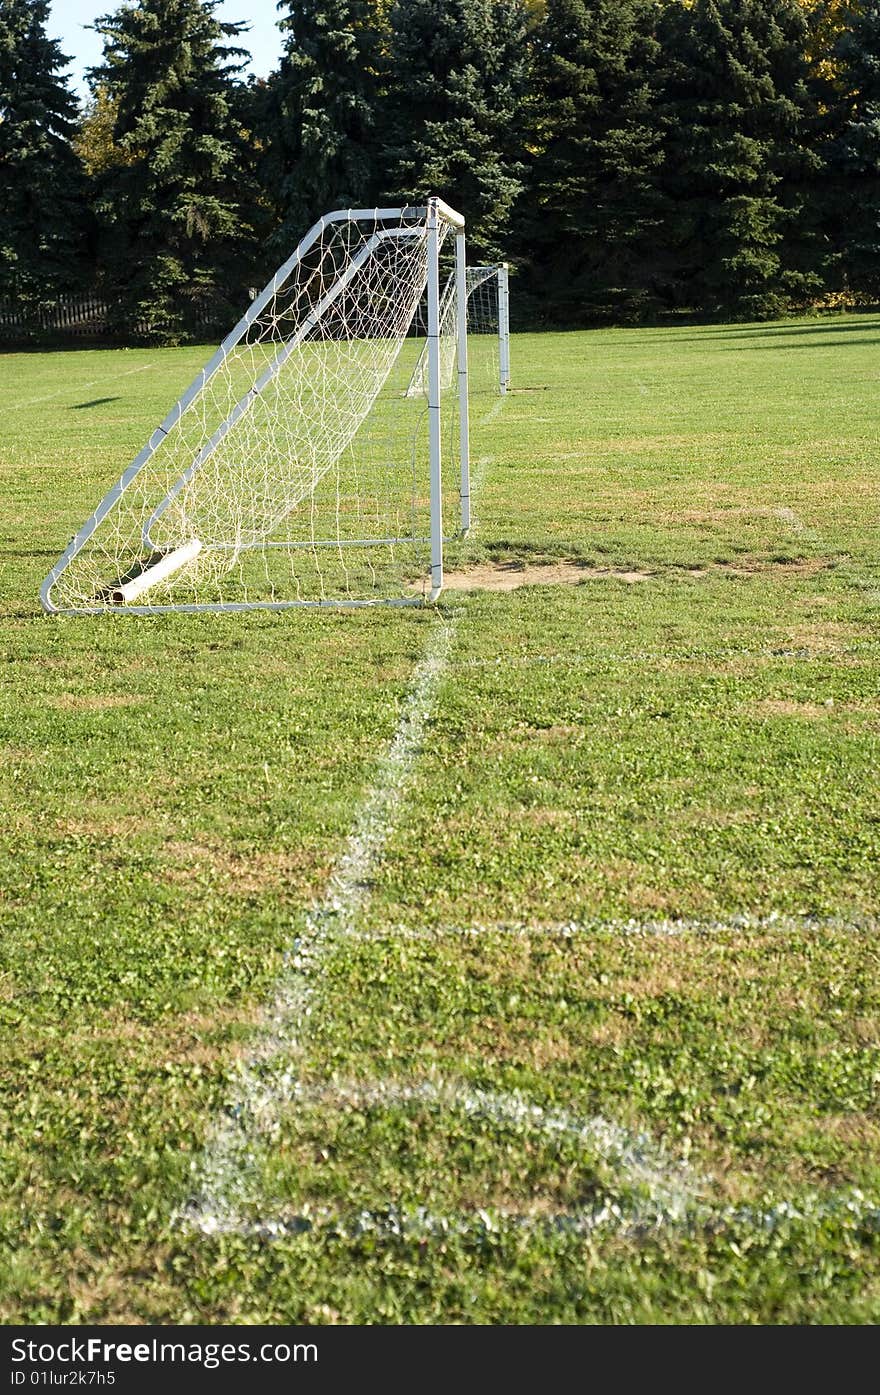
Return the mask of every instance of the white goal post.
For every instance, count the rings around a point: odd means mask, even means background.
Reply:
[[[491,366],[481,377],[481,386],[490,386],[502,395],[507,393],[510,383],[509,279],[507,263],[481,265],[467,265],[465,278],[466,330],[472,354],[476,336],[486,336],[493,350],[488,356]],[[440,300],[441,341],[441,388],[451,386],[455,368],[459,328],[457,322],[458,310],[461,300],[454,271],[448,275]],[[427,343],[422,350],[407,387],[407,395],[417,397],[424,391],[427,372]],[[471,371],[471,391],[476,386]]]
[[[321,217],[269,282],[74,538],[40,588],[47,612],[152,614],[170,611],[234,611],[324,605],[418,604],[438,598],[443,584],[444,544],[468,529],[470,517],[465,219],[436,197],[417,207],[341,210]],[[444,306],[452,306],[457,393],[443,376]],[[451,296],[440,296],[441,250],[448,235],[455,246]],[[412,394],[408,388],[423,357],[422,387]]]

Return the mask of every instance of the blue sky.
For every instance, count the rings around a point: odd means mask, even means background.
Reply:
[[[63,52],[73,59],[68,71],[76,94],[83,98],[88,92],[83,77],[85,69],[100,61],[102,47],[99,37],[87,28],[97,16],[112,12],[119,7],[119,0],[52,0],[48,30],[50,37],[61,39]],[[241,46],[252,54],[250,70],[259,76],[266,76],[277,63],[281,45],[281,37],[276,25],[277,12],[275,0],[223,0],[215,13],[217,18],[227,21],[247,20],[251,30],[241,39]]]

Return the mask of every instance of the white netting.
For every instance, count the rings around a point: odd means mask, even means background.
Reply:
[[[250,320],[205,371],[152,440],[156,447],[140,467],[136,463],[104,500],[57,572],[48,598],[58,609],[108,609],[123,601],[152,606],[283,604],[292,601],[408,598],[429,569],[430,505],[426,395],[406,393],[421,347],[429,241],[424,211],[406,210],[324,223],[254,304]],[[444,458],[450,467],[450,519],[458,500],[453,457],[455,394],[445,393]],[[149,570],[173,554],[170,573],[133,598],[125,593]]]
[[[499,268],[495,266],[470,266],[466,268],[467,326],[469,345],[469,389],[470,393],[500,390],[499,328]],[[457,329],[456,318],[455,272],[448,274],[441,296],[440,307],[440,352],[441,390],[447,390],[452,387],[456,371]],[[427,392],[427,346],[423,345],[406,390],[407,396],[418,398]]]

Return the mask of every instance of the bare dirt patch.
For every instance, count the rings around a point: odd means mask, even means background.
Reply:
[[[685,510],[673,516],[674,521],[711,525],[749,518],[762,519],[779,517],[779,510],[768,506],[743,506],[731,505],[713,508]]]
[[[320,856],[306,848],[282,852],[278,851],[246,852],[230,849],[220,845],[173,840],[165,842],[164,849],[167,858],[162,873],[164,880],[177,885],[188,885],[203,879],[213,879],[237,895],[252,896],[283,891],[290,894],[316,894],[321,880],[326,876],[327,870]]]
[[[627,583],[634,583],[649,579],[652,574],[644,571],[598,568],[570,561],[563,561],[554,563],[525,565],[517,562],[490,563],[473,566],[464,571],[447,573],[444,577],[444,590],[487,590],[504,592],[530,585],[576,585],[586,581],[603,580],[617,580]]]
[[[569,560],[544,563],[525,563],[517,561],[491,562],[476,564],[465,569],[447,572],[444,577],[444,589],[452,591],[484,590],[506,592],[528,585],[577,585],[588,582],[615,581],[632,584],[654,579],[662,575],[676,576],[676,569],[654,569],[600,567]],[[834,562],[825,558],[807,558],[784,560],[755,557],[743,557],[735,560],[714,562],[688,567],[685,572],[689,577],[700,578],[720,574],[744,579],[767,574],[796,578],[811,577],[831,567]],[[412,589],[420,589],[423,583],[415,583]]]
[[[718,561],[703,565],[688,568],[688,575],[699,577],[715,573],[719,573],[742,578],[747,578],[758,575],[772,574],[780,576],[811,577],[834,566],[832,560],[819,557],[786,560],[746,557],[730,561]]]
[[[2,746],[4,764],[9,770],[19,765],[35,764],[45,761],[47,754],[46,749],[14,745]]]
[[[834,709],[832,704],[823,704],[784,699],[776,699],[768,698],[750,705],[748,709],[753,715],[762,716],[793,716],[811,718],[819,718],[826,717],[833,713]]]
[[[790,631],[791,642],[798,647],[823,653],[836,651],[864,636],[864,632],[857,626],[849,622],[829,620],[815,620],[809,623],[796,625]]]
[[[54,825],[58,832],[66,837],[90,839],[123,839],[132,837],[144,829],[144,820],[142,815],[131,815],[105,818],[59,817],[54,820]]]
[[[686,826],[719,828],[736,826],[749,823],[755,816],[755,810],[748,808],[734,810],[708,809],[701,807],[693,807],[680,810],[675,816],[677,821]]]
[[[236,1003],[232,1005],[213,1005],[210,1012],[194,1010],[174,1015],[151,1029],[149,1042],[145,1043],[143,1022],[128,1018],[118,1011],[109,1012],[103,1022],[91,1023],[72,1035],[71,1040],[85,1049],[94,1042],[115,1046],[120,1052],[144,1048],[154,1060],[172,1064],[181,1063],[212,1067],[225,1060],[235,1048],[234,1039],[230,1045],[229,1035],[242,1031],[253,1032],[259,1027],[262,1013],[261,1005]]]

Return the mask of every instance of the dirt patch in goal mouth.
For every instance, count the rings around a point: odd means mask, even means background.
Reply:
[[[825,558],[807,558],[789,560],[746,557],[736,560],[720,560],[681,568],[661,566],[655,569],[601,567],[571,560],[548,562],[527,562],[512,560],[475,564],[462,570],[445,572],[444,591],[486,590],[504,592],[531,585],[573,585],[594,581],[616,581],[632,584],[664,576],[700,579],[716,574],[743,579],[769,574],[802,577],[811,577],[833,565]],[[415,583],[412,589],[424,589],[422,583]]]
[[[568,561],[545,564],[524,564],[517,562],[482,563],[458,572],[449,572],[444,575],[444,590],[477,590],[508,591],[529,585],[574,585],[591,580],[616,580],[633,583],[649,579],[652,574],[644,571],[601,568]]]

